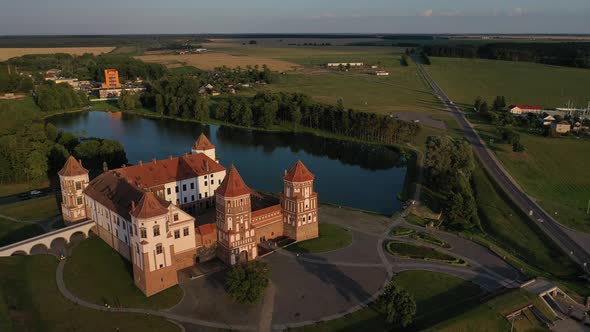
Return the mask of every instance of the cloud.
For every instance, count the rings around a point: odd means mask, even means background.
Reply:
[[[450,17],[461,16],[462,12],[458,10],[435,11],[433,9],[428,9],[418,13],[418,16],[423,17],[433,17],[437,16],[444,17]]]

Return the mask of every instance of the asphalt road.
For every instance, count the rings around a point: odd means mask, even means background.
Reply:
[[[590,273],[590,249],[583,244],[578,242],[567,234],[562,227],[551,215],[546,212],[531,198],[520,188],[489,149],[485,145],[463,113],[448,97],[430,76],[420,63],[415,61],[420,71],[431,86],[435,93],[447,108],[450,109],[453,115],[457,120],[466,139],[472,144],[475,154],[484,165],[494,179],[504,191],[525,214],[529,215],[532,220],[552,239],[586,271],[586,273]],[[584,266],[586,262],[588,266]]]

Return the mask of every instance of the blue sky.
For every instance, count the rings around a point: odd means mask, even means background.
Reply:
[[[155,0],[0,0],[0,35],[31,34],[115,34],[138,33],[322,33],[464,33],[468,32],[511,33],[590,33],[590,0],[357,0]]]

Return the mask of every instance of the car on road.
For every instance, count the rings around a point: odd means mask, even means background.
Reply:
[[[32,196],[37,196],[42,194],[42,192],[38,190],[34,190],[30,192],[29,195]]]

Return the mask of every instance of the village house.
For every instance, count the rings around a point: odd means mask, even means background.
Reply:
[[[187,155],[176,157],[108,170],[90,181],[89,174],[80,161],[70,157],[59,172],[60,183],[62,191],[62,210],[65,222],[71,223],[89,219],[95,222],[94,233],[125,258],[132,263],[134,283],[147,297],[178,284],[178,275],[182,270],[216,257],[227,264],[232,265],[254,259],[258,256],[259,246],[270,240],[284,238],[300,241],[318,237],[318,196],[314,189],[314,175],[298,160],[283,176],[283,191],[276,197],[260,193],[248,187],[234,166],[228,170],[216,161],[215,146],[202,134]],[[215,219],[205,224],[195,218],[196,212],[206,208],[215,209]]]
[[[541,114],[542,110],[541,106],[535,105],[526,105],[519,104],[515,105],[510,105],[508,108],[509,112],[514,115],[518,115],[530,113]]]
[[[571,130],[571,124],[567,121],[564,120],[559,122],[555,121],[551,123],[551,128],[556,132],[560,134],[564,134],[570,132]]]

